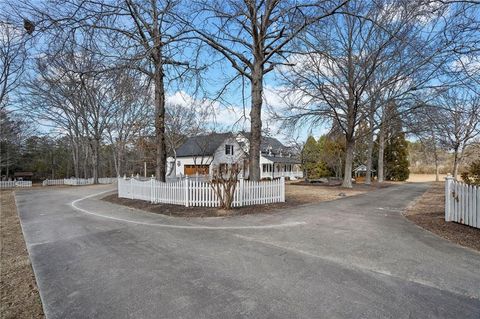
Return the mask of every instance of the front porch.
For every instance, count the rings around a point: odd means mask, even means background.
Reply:
[[[303,173],[301,169],[299,164],[287,163],[263,163],[261,169],[261,179],[273,179],[277,178],[284,177],[288,178],[292,180],[299,179],[303,178]]]

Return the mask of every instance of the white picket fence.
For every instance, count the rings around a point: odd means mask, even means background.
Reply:
[[[445,221],[452,221],[478,228],[480,228],[480,187],[475,186],[456,181],[451,176],[447,176],[445,186]]]
[[[60,185],[64,185],[64,179],[47,179],[42,182],[42,186],[51,186]]]
[[[62,185],[70,185],[74,186],[85,185],[89,185],[93,184],[93,178],[86,179],[80,178],[72,178],[68,179],[48,179],[43,181],[42,184],[43,186]],[[116,182],[117,178],[106,177],[104,178],[100,178],[98,179],[100,184],[111,184]]]
[[[0,188],[19,188],[32,187],[32,182],[30,181],[0,181]]]
[[[187,179],[166,183],[157,181],[153,179],[146,181],[141,181],[134,178],[127,179],[123,178],[118,178],[118,196],[122,198],[138,199],[152,202],[153,203],[163,203],[188,206],[205,207],[216,207],[220,206],[220,201],[211,183],[195,180]],[[283,177],[277,180],[256,182],[253,181],[241,180],[237,183],[232,204],[233,207],[273,203],[285,201],[285,182]]]
[[[112,184],[117,182],[117,178],[115,177],[106,177],[102,178],[99,178],[98,180],[100,184]]]

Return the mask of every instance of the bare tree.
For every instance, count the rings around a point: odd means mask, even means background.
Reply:
[[[153,85],[154,117],[156,156],[156,178],[165,182],[166,166],[165,119],[165,98],[167,86],[175,88],[174,83],[180,83],[185,80],[187,74],[195,60],[197,51],[188,47],[195,40],[190,35],[190,28],[182,17],[188,10],[183,1],[175,0],[151,1],[143,0],[137,1],[127,0],[123,1],[107,0],[75,0],[71,1],[61,0],[54,4],[49,2],[42,6],[33,1],[26,3],[25,8],[37,19],[40,26],[62,36],[54,35],[61,38],[66,36],[74,40],[84,37],[92,38],[90,49],[105,58],[104,70],[115,68],[129,68],[137,70],[145,74]]]
[[[8,112],[4,109],[0,109],[0,178],[9,178],[13,169],[14,169],[18,166],[22,149],[26,139],[31,136],[34,132],[25,120],[12,112]]]
[[[167,104],[166,109],[166,142],[170,152],[176,159],[176,149],[184,142],[186,138],[200,134],[205,132],[206,125],[206,121],[209,111],[200,105],[193,103],[188,105],[176,104]]]
[[[294,40],[309,24],[336,13],[347,1],[325,1],[320,3],[316,1],[282,1],[278,0],[266,1],[251,0],[247,1],[235,0],[199,2],[199,10],[205,14],[201,16],[204,22],[203,27],[197,28],[197,32],[203,40],[229,62],[237,74],[236,77],[246,78],[250,82],[251,98],[250,120],[251,124],[251,137],[249,149],[249,175],[252,180],[260,180],[260,150],[262,127],[263,82],[266,75],[277,67],[288,63],[286,46]]]
[[[64,50],[63,55],[45,55],[37,60],[37,73],[26,86],[23,99],[27,114],[45,122],[45,125],[50,125],[58,130],[62,130],[70,137],[73,147],[73,154],[76,175],[79,176],[80,151],[83,147],[84,163],[84,171],[86,171],[87,162],[91,164],[94,183],[98,182],[98,176],[100,148],[105,136],[107,128],[112,121],[117,111],[116,106],[118,102],[122,97],[121,92],[118,88],[119,77],[112,73],[94,73],[89,71],[102,67],[96,56],[89,51],[78,49],[75,43],[68,50]]]
[[[463,159],[464,153],[470,142],[480,135],[480,97],[474,92],[469,91],[464,88],[458,88],[447,90],[438,94],[434,102],[438,113],[437,120],[434,124],[438,132],[437,135],[442,145],[447,148],[453,151],[454,161],[452,172],[454,178],[457,178],[459,166]],[[429,112],[435,112],[434,109]]]
[[[0,108],[4,109],[6,107],[8,96],[19,84],[20,77],[23,74],[26,57],[26,51],[24,35],[24,31],[17,26],[14,25],[14,23],[4,19],[3,15],[0,15]]]
[[[240,164],[224,164],[213,168],[212,179],[210,183],[211,187],[215,192],[220,202],[220,208],[227,210],[231,210],[234,199],[235,192],[238,185],[239,179],[240,174],[243,169]]]
[[[114,88],[118,97],[115,102],[113,115],[112,119],[106,127],[107,137],[112,146],[114,165],[117,176],[123,176],[125,172],[125,160],[127,149],[127,144],[129,143],[145,129],[145,123],[148,123],[148,117],[151,116],[150,111],[151,90],[143,77],[137,72],[127,69],[125,70],[117,70],[112,74],[117,80]]]
[[[81,150],[84,140],[85,133],[83,128],[83,124],[80,118],[80,110],[79,101],[76,97],[76,93],[79,89],[79,85],[76,77],[70,72],[66,72],[68,69],[65,63],[72,58],[65,54],[63,59],[57,59],[46,57],[37,59],[35,68],[36,68],[38,76],[33,76],[25,83],[21,101],[24,106],[25,115],[43,123],[47,127],[49,127],[58,132],[63,131],[68,137],[72,146],[72,157],[74,165],[74,173],[76,177],[80,177],[80,166]]]
[[[290,58],[297,65],[289,67],[283,69],[283,78],[290,88],[287,93],[290,99],[286,119],[297,125],[309,122],[313,125],[327,121],[335,121],[345,135],[346,149],[343,187],[352,187],[351,181],[356,129],[360,123],[367,121],[370,127],[367,163],[371,170],[371,153],[373,149],[373,132],[380,127],[380,135],[383,135],[382,124],[386,122],[388,115],[382,111],[389,105],[406,106],[402,112],[407,112],[409,104],[403,101],[412,99],[417,91],[426,87],[437,72],[443,58],[435,40],[436,33],[418,22],[423,17],[421,6],[401,3],[384,3],[357,1],[351,1],[342,8],[343,15],[335,15],[311,26],[302,38],[297,53]]]

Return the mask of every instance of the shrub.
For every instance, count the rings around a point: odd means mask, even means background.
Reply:
[[[471,163],[467,171],[461,174],[461,176],[464,182],[470,185],[473,185],[480,186],[480,159],[477,160]]]

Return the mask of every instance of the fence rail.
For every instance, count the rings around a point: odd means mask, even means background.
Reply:
[[[138,199],[152,202],[153,203],[162,203],[188,206],[205,207],[220,207],[220,202],[219,197],[213,188],[211,183],[202,181],[186,179],[173,182],[162,182],[152,179],[148,181],[141,181],[134,178],[127,179],[123,178],[118,178],[118,196],[122,198]],[[232,204],[233,207],[281,202],[285,202],[285,183],[283,177],[277,180],[256,182],[252,181],[241,180],[237,183]]]
[[[478,228],[480,228],[480,187],[471,185],[456,181],[451,176],[447,176],[445,186],[445,221],[452,221]]]
[[[32,182],[30,181],[0,181],[0,188],[19,188],[32,187]]]

